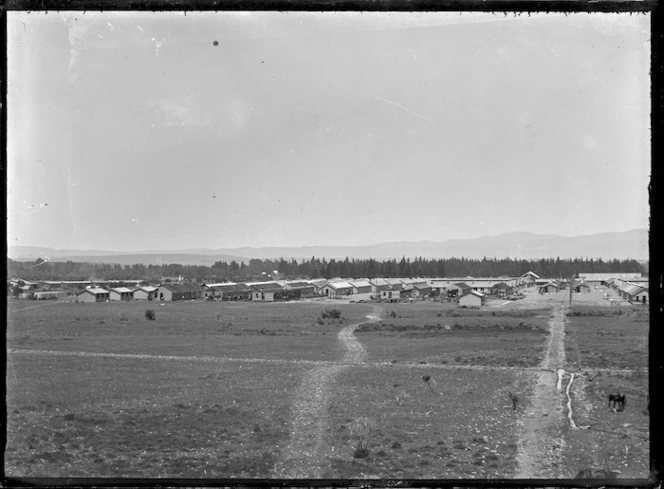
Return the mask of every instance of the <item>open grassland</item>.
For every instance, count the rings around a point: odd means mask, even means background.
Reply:
[[[448,369],[407,368],[396,365],[388,368],[371,368],[353,367],[340,377],[336,390],[338,394],[330,406],[330,419],[327,437],[330,465],[325,476],[332,478],[365,478],[372,477],[391,478],[469,478],[512,477],[516,467],[516,422],[519,413],[514,411],[508,397],[508,388],[521,393],[526,387],[514,371],[483,371]],[[351,428],[358,417],[368,417],[376,426],[370,438],[370,454],[365,458],[353,458],[355,442],[351,435]],[[431,378],[427,383],[422,380],[426,374]]]
[[[311,303],[206,303],[198,301],[165,303],[139,302],[85,304],[81,303],[55,303],[48,307],[22,309],[19,304],[9,310],[7,336],[9,348],[163,355],[217,356],[238,358],[251,357],[286,360],[334,360],[340,356],[340,347],[335,336],[344,325],[364,318],[372,307],[362,304],[341,304],[335,307],[343,313],[341,319],[319,318],[326,305]],[[146,309],[154,309],[156,318],[153,322],[143,316]]]
[[[574,305],[568,314],[568,320],[566,344],[568,362],[580,368],[611,368],[642,369],[647,367],[648,359],[648,348],[647,344],[649,323],[648,310],[641,306],[609,307]]]
[[[12,476],[171,477],[267,477],[283,443],[288,440],[291,397],[306,367],[295,365],[268,365],[169,361],[149,359],[119,359],[12,355],[8,389],[8,443],[5,462],[7,474]]]
[[[381,305],[325,301],[282,303],[100,303],[96,304],[11,302],[9,306],[7,330],[8,353],[7,376],[8,443],[5,458],[7,476],[267,478],[286,473],[291,465],[307,473],[309,455],[318,465],[312,476],[331,478],[511,478],[518,472],[519,425],[535,413],[534,379],[547,352],[553,300],[534,293],[522,301],[474,310],[432,301]],[[647,374],[638,369],[646,366],[648,319],[644,308],[591,306],[574,306],[566,320],[564,342],[567,370],[577,374],[570,390],[578,429],[572,429],[564,418],[556,420],[564,449],[561,473],[570,478],[581,468],[590,466],[620,468],[623,477],[642,477],[647,468]],[[373,427],[367,452],[358,455],[356,423],[366,417]],[[606,393],[617,389],[627,394],[627,411],[615,414],[607,409]],[[508,390],[519,394],[519,408],[513,411]],[[322,311],[338,308],[341,318],[322,317]],[[145,309],[154,309],[156,320],[145,319]],[[555,394],[563,405],[564,391]]]
[[[542,357],[547,335],[547,324],[551,313],[546,310],[512,311],[495,311],[467,309],[431,304],[422,308],[412,304],[404,304],[399,307],[387,307],[381,322],[361,325],[355,333],[368,351],[370,360],[394,362],[411,362],[458,365],[526,367],[536,366]]]
[[[615,373],[605,372],[598,376],[590,375],[582,375],[576,379],[571,389],[571,394],[574,407],[574,419],[579,429],[573,429],[568,426],[564,427],[564,437],[566,449],[564,455],[566,465],[580,467],[604,467],[620,471],[620,478],[645,478],[649,472],[649,413],[647,409],[648,375],[637,373]],[[626,394],[626,409],[621,412],[613,412],[608,407],[607,393],[620,392]]]
[[[648,331],[649,325],[648,310],[642,306],[606,306],[581,304],[573,306],[568,314],[565,341],[568,364],[581,372],[571,390],[575,408],[575,422],[583,428],[578,430],[566,429],[565,438],[568,449],[565,453],[568,463],[578,463],[583,466],[602,466],[620,470],[620,477],[631,478],[643,477],[648,471],[649,433],[648,388]],[[617,413],[609,409],[607,395],[618,391],[626,395],[626,410]]]

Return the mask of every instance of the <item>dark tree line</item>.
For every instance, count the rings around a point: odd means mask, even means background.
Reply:
[[[45,262],[40,259],[33,262],[20,262],[8,259],[8,277],[18,277],[28,280],[107,280],[140,279],[157,282],[166,277],[183,277],[191,281],[208,282],[309,278],[358,277],[480,277],[519,276],[530,271],[547,278],[568,277],[579,272],[604,273],[642,273],[647,276],[647,266],[635,260],[567,259],[515,260],[511,259],[482,259],[450,258],[446,259],[404,258],[400,260],[350,259],[338,260],[313,257],[307,260],[268,260],[252,259],[247,262],[216,262],[211,266],[169,264],[157,265],[133,265],[99,264],[75,262]]]

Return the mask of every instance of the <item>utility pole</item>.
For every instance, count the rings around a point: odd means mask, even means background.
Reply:
[[[570,287],[569,302],[570,308],[572,304],[573,290],[574,288],[575,274],[572,274],[570,278]]]

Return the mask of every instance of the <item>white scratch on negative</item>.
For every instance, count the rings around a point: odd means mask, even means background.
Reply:
[[[135,26],[138,27],[136,28],[142,32],[144,32],[144,31],[141,27],[140,25]]]
[[[375,98],[379,100],[396,106],[400,108],[409,113],[428,121],[433,124],[433,120],[428,117],[411,110],[404,106],[398,103],[375,95],[371,95]]]

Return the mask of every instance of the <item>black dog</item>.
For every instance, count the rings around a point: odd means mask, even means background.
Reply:
[[[613,393],[608,395],[608,401],[609,401],[608,405],[609,409],[613,409],[616,412],[620,412],[624,410],[626,402],[626,398],[625,394],[617,393]]]

